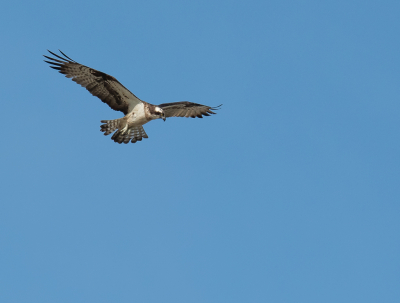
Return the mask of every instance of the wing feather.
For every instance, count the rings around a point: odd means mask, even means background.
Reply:
[[[49,52],[54,56],[58,58],[58,59],[47,56],[43,56],[49,60],[44,62],[51,64],[51,68],[58,70],[68,78],[72,78],[73,81],[84,87],[93,95],[97,97],[110,106],[114,110],[123,112],[125,115],[133,109],[138,104],[143,102],[121,84],[117,79],[109,75],[78,63],[67,56],[61,51],[59,52],[65,57],[62,57],[50,51]]]
[[[159,105],[164,111],[166,117],[180,117],[203,118],[203,116],[210,116],[210,114],[217,114],[212,110],[218,110],[222,104],[216,107],[212,107],[200,104],[190,102],[186,101],[181,101],[183,102],[165,103]]]

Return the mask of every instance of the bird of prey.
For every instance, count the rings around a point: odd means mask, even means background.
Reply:
[[[161,118],[165,121],[167,117],[181,117],[202,118],[216,113],[212,110],[217,110],[221,105],[214,107],[199,104],[186,101],[170,103],[164,103],[157,106],[146,102],[138,98],[126,88],[115,78],[107,74],[78,63],[70,58],[60,51],[63,57],[54,53],[49,51],[55,58],[43,56],[51,61],[45,61],[53,68],[87,89],[92,95],[97,97],[107,104],[114,110],[123,112],[125,117],[113,120],[101,120],[101,130],[105,135],[109,135],[115,131],[111,138],[114,142],[126,144],[130,142],[134,143],[148,137],[142,126],[152,120]]]

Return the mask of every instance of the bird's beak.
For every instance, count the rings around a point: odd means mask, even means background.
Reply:
[[[164,116],[163,114],[162,118],[164,121],[165,123],[166,119],[165,114]]]

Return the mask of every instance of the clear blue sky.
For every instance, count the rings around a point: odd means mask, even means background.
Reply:
[[[400,2],[396,1],[111,1],[10,1],[2,4],[0,22],[1,104],[2,142],[0,146],[0,302],[119,302],[319,302],[400,302],[400,183]],[[149,139],[134,144],[118,145],[99,132],[100,120],[122,117],[84,89],[50,68],[42,61],[47,49],[63,51],[74,60],[114,76],[140,98],[154,104],[186,100],[213,106],[224,104],[217,115],[200,119],[175,118],[153,121],[145,126]]]

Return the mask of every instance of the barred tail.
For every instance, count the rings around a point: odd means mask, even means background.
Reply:
[[[148,138],[148,137],[142,126],[135,126],[129,128],[124,117],[119,119],[111,120],[102,120],[101,131],[104,132],[104,135],[108,135],[115,131],[116,131],[111,138],[115,142],[120,143],[124,143],[126,144],[130,142],[134,143],[143,139],[141,138]]]
[[[119,118],[121,119],[109,120],[101,120],[101,123],[105,123],[100,126],[102,128],[100,129],[103,133],[104,131],[104,135],[108,135],[115,131],[117,129],[121,127],[123,123],[123,118]]]
[[[142,138],[148,138],[148,137],[142,126],[137,126],[127,129],[126,128],[117,130],[113,135],[111,139],[115,142],[120,143],[118,144],[124,143],[126,144],[130,142],[135,143],[142,140]]]

